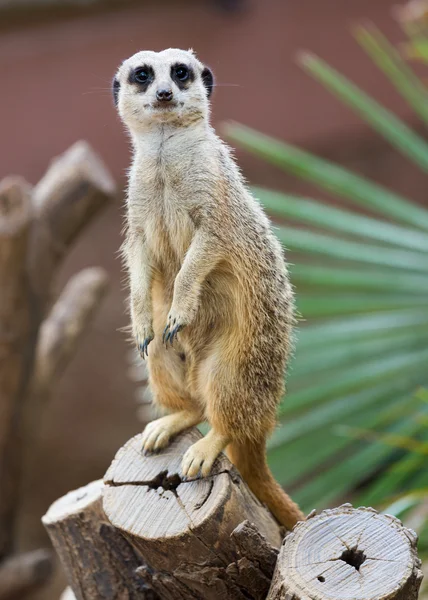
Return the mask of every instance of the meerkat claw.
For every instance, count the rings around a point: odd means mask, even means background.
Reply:
[[[162,338],[164,344],[168,345],[169,342],[172,347],[175,338],[176,339],[179,332],[183,329],[184,325],[180,324],[176,324],[176,320],[175,318],[171,325],[169,322],[165,327]]]
[[[173,344],[174,338],[176,339],[179,332],[183,329],[183,325],[177,324],[179,325],[176,325],[171,334],[170,342],[172,346]]]
[[[144,360],[147,356],[148,358],[148,347],[150,343],[154,338],[154,336],[147,336],[141,344],[141,342],[137,342],[137,347],[141,357]]]

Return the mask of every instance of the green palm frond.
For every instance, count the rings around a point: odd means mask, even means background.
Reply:
[[[364,177],[285,142],[276,140],[238,124],[228,124],[225,130],[230,140],[264,160],[341,198],[346,206],[340,208],[312,199],[256,187],[254,193],[276,221],[276,235],[286,247],[301,320],[297,336],[296,351],[287,380],[288,393],[279,411],[280,424],[270,442],[269,461],[275,475],[307,510],[324,507],[344,500],[351,500],[384,508],[389,505],[397,513],[411,512],[421,504],[420,491],[428,489],[428,471],[425,467],[428,450],[428,392],[420,386],[428,386],[428,210],[409,199]],[[300,56],[303,67],[338,98],[356,112],[400,153],[424,171],[428,171],[428,142],[392,113],[319,58],[307,53]],[[358,41],[393,86],[414,110],[418,118],[428,122],[428,91],[401,55],[377,29],[370,27],[357,27],[355,34]]]

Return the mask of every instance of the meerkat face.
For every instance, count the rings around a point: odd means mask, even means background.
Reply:
[[[184,126],[206,117],[209,111],[209,98],[212,92],[213,84],[213,73],[197,59],[193,52],[175,49],[168,49],[161,52],[145,51],[139,52],[123,62],[113,81],[113,92],[114,100],[121,118],[131,131],[143,130],[150,123],[156,122],[163,123],[169,122]]]

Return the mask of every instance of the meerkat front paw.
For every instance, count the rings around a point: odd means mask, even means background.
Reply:
[[[175,338],[177,338],[177,334],[185,327],[189,324],[190,318],[183,313],[185,312],[177,311],[172,307],[167,319],[167,323],[163,333],[163,342],[166,344],[170,343],[172,347]]]
[[[138,327],[134,327],[134,337],[136,345],[141,357],[144,359],[148,356],[148,347],[150,343],[154,338],[154,332],[152,326],[148,325],[149,326]]]

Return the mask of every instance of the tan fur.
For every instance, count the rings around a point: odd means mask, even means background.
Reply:
[[[140,52],[123,63],[116,77],[119,83],[118,110],[131,135],[134,151],[128,190],[127,232],[123,250],[130,281],[130,305],[133,334],[139,347],[148,342],[148,362],[151,386],[156,402],[172,414],[153,422],[144,433],[144,451],[157,450],[166,445],[172,435],[207,418],[212,428],[205,438],[190,448],[183,459],[182,473],[188,477],[208,474],[216,457],[230,443],[230,456],[253,491],[288,528],[304,516],[273,479],[265,460],[266,439],[275,426],[277,406],[284,392],[284,371],[289,353],[293,318],[293,297],[281,248],[260,205],[251,195],[227,147],[216,135],[209,123],[209,103],[201,75],[204,68],[193,53],[170,49],[159,53]],[[144,92],[128,80],[130,70],[143,65],[151,65],[155,75],[153,83]],[[193,68],[194,78],[184,91],[171,80],[171,66],[178,62]],[[164,110],[156,104],[156,88],[167,85],[173,90],[175,106],[170,110]],[[161,341],[166,324],[182,328],[172,344]]]

